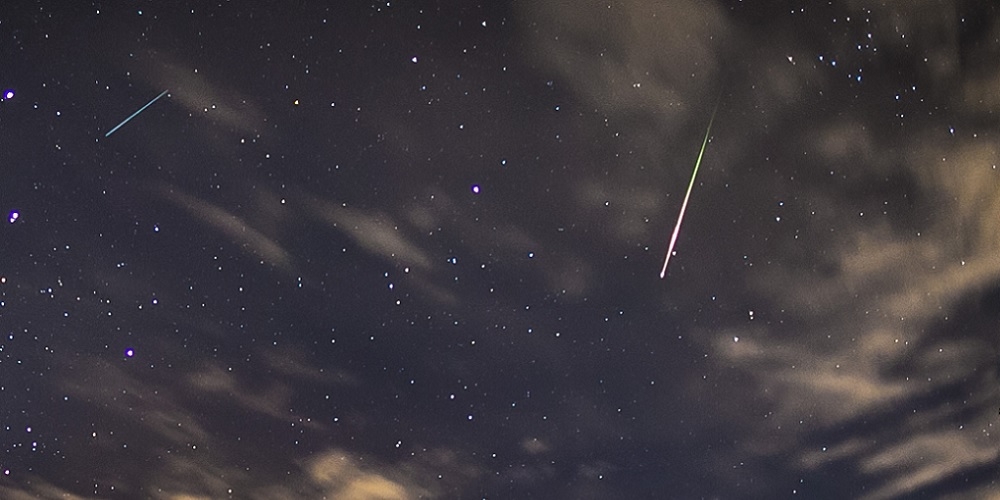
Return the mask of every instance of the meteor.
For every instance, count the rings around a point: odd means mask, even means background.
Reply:
[[[167,93],[169,89],[165,90],[159,95],[150,101],[145,105],[124,120],[116,126],[106,133],[105,137],[109,137],[113,133],[129,121],[147,108],[160,98]]]
[[[696,161],[686,194],[682,203],[681,209],[674,229],[660,274],[660,279],[664,279],[666,274],[668,264],[672,254],[686,210],[689,200],[706,146],[710,135],[710,131],[719,105],[719,101],[717,101],[709,122],[698,157]]]

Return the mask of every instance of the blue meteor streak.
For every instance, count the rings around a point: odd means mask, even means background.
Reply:
[[[169,89],[165,90],[159,95],[150,101],[145,105],[139,109],[116,126],[106,133],[105,137],[109,137],[113,133],[129,121],[151,105],[156,101],[167,93]]]

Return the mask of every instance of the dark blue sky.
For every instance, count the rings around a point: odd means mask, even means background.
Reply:
[[[10,6],[0,13],[0,86],[17,92],[0,107],[0,341],[0,498],[826,498],[981,497],[995,490],[999,465],[1000,153],[1000,10],[989,2],[839,2],[769,7],[734,1],[540,2],[275,3],[269,6],[131,2],[127,7],[49,2]],[[658,276],[716,102],[718,107],[665,280]],[[166,90],[165,94],[108,136],[109,131]]]

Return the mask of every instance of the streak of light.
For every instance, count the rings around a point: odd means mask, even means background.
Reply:
[[[105,137],[109,137],[113,133],[129,121],[147,108],[167,93],[170,89],[167,89],[146,104],[113,128],[105,134]]]
[[[673,231],[663,265],[660,274],[660,279],[664,279],[666,274],[668,264],[670,260],[681,226],[700,165],[709,138],[712,125],[719,105],[718,99],[708,125],[699,154],[696,161],[688,187],[680,211],[675,227]]]

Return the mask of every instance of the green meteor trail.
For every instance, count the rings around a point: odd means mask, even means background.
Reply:
[[[159,95],[150,101],[145,105],[124,120],[116,126],[106,133],[105,137],[108,137],[122,126],[140,113],[147,108],[164,95],[169,91],[169,89],[165,90]]]
[[[708,125],[700,151],[698,155],[682,206],[674,229],[660,274],[660,279],[665,278],[667,267],[677,239],[682,222],[701,162],[709,138],[712,125],[719,105],[719,101],[717,101]]]

